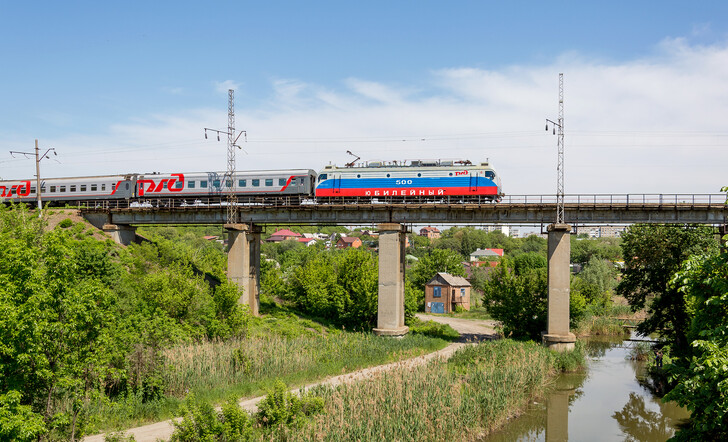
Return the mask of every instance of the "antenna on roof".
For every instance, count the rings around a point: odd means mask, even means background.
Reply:
[[[345,167],[353,167],[355,164],[360,158],[360,157],[352,153],[351,151],[347,150],[346,153],[356,158],[350,162],[345,164]]]

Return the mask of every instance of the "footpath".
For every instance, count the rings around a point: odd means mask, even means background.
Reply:
[[[496,335],[494,328],[495,321],[473,320],[430,315],[418,314],[418,318],[425,321],[430,320],[440,323],[447,324],[461,334],[461,340],[448,346],[441,350],[414,358],[384,365],[367,368],[354,372],[329,378],[322,381],[306,385],[302,390],[307,390],[319,385],[336,386],[364,380],[376,374],[402,367],[413,367],[425,364],[434,359],[440,358],[446,360],[460,348],[466,345],[486,339],[494,339]],[[128,436],[133,435],[137,442],[152,442],[160,440],[169,440],[174,430],[173,422],[181,420],[181,417],[126,430],[123,432]],[[242,400],[238,404],[248,412],[254,413],[258,411],[257,404],[266,396],[261,396]],[[83,442],[104,442],[105,433],[84,437]],[[296,393],[300,388],[290,390]]]

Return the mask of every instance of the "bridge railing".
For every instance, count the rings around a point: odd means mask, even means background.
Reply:
[[[272,196],[238,197],[238,204],[241,208],[316,207],[332,205],[385,205],[389,204],[406,205],[460,205],[464,204],[496,207],[500,205],[547,206],[554,206],[557,201],[556,195],[506,195],[496,201],[480,196],[471,197],[451,196],[433,198],[411,197],[383,197],[311,198],[292,195],[293,196]],[[564,196],[564,205],[580,207],[596,206],[631,207],[655,206],[666,207],[687,207],[696,206],[717,208],[726,206],[726,194],[568,194]],[[150,210],[174,209],[181,210],[203,210],[223,207],[228,204],[224,197],[213,196],[206,198],[185,199],[181,198],[151,198],[131,200],[102,200],[78,202],[78,208],[104,210],[117,209]]]

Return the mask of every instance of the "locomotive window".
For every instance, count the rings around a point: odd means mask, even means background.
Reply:
[[[71,185],[70,188],[70,192],[76,192],[76,185]]]
[[[182,189],[184,187],[184,183],[181,181],[177,181],[175,184],[174,188],[177,189]]]
[[[488,178],[492,178],[490,179],[494,178],[495,175],[494,172],[490,171],[486,171],[485,174],[485,176]]]
[[[50,192],[55,193],[56,191],[56,186],[50,186]]]
[[[87,191],[87,186],[85,185],[81,185],[80,187],[80,191],[84,192]]]
[[[243,179],[242,179],[240,180],[239,181],[239,187],[246,187],[247,185],[247,180]]]
[[[284,178],[279,178],[279,186],[285,186],[287,180]]]
[[[390,174],[385,175],[387,176],[388,179],[390,176]]]
[[[265,179],[265,185],[266,187],[270,187],[273,186],[273,179]]]
[[[97,186],[96,184],[92,184],[90,187],[91,191],[97,191]]]
[[[219,189],[221,182],[220,180],[219,180],[213,180],[213,187],[218,187]]]
[[[59,192],[66,192],[66,186],[59,186]]]
[[[420,177],[421,177],[421,173],[418,173],[417,176]]]
[[[359,174],[357,174],[357,178],[361,178],[361,175]]]
[[[319,175],[319,181],[322,181],[327,179],[327,174],[323,174]]]
[[[194,189],[195,187],[195,181],[188,181],[188,188],[190,189]]]
[[[260,185],[260,180],[258,179],[252,179],[252,186],[255,187],[259,187]]]
[[[449,172],[449,176],[452,176],[454,174],[450,173]]]
[[[208,186],[208,182],[206,181],[201,181],[200,184],[200,188],[207,188]]]

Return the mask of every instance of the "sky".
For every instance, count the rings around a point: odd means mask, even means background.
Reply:
[[[557,178],[557,136],[544,130],[546,119],[558,119],[559,73],[564,77],[565,190],[566,194],[719,193],[728,180],[728,1],[503,2],[499,1],[229,1],[0,1],[0,179],[28,179],[35,175],[34,160],[9,151],[32,152],[37,138],[42,152],[53,147],[58,155],[41,160],[41,177],[84,176],[137,172],[190,172],[226,170],[226,136],[204,138],[203,127],[228,130],[228,89],[234,89],[235,129],[244,132],[236,158],[238,170],[301,168],[319,170],[326,165],[350,162],[349,150],[364,160],[468,159],[474,162],[489,161],[501,176],[504,191],[510,195],[555,194]]]

